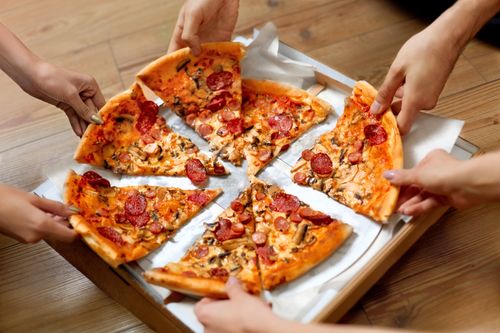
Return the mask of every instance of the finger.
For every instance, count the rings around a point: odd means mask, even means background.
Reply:
[[[200,40],[198,34],[199,29],[202,21],[202,16],[199,10],[195,10],[192,15],[188,15],[184,18],[185,20],[183,27],[182,34],[181,38],[184,43],[191,48],[191,52],[195,55],[199,55],[201,51],[200,44]]]
[[[427,194],[426,196],[423,192],[420,192],[420,193],[410,198],[404,203],[400,206],[398,211],[404,214],[404,213],[408,207],[410,207],[420,202],[421,202],[427,198]]]
[[[406,92],[403,99],[400,113],[398,114],[397,121],[400,132],[403,135],[407,134],[410,130],[413,123],[417,115],[420,110],[418,103],[419,103],[418,98],[415,98],[415,89],[413,89],[413,85],[411,82],[407,82],[405,86],[405,90]]]
[[[71,110],[66,110],[65,113],[67,116],[69,120],[71,126],[75,134],[80,137],[82,136],[83,132],[82,127],[81,129],[80,119],[73,110],[69,109]]]
[[[88,123],[83,120],[84,119],[78,118],[79,120],[80,126],[82,133],[82,135],[80,137],[85,133],[87,126],[88,128]]]
[[[400,67],[393,64],[390,68],[387,74],[383,83],[380,87],[374,102],[373,102],[369,111],[373,114],[379,114],[385,111],[389,107],[396,92],[403,82],[404,78],[404,71]]]
[[[215,300],[211,298],[205,297],[198,302],[200,304],[208,304],[214,302]]]
[[[184,5],[181,9],[175,28],[170,41],[168,49],[168,53],[172,52],[184,47],[184,45],[182,42],[182,34],[184,23]]]
[[[236,277],[232,276],[230,276],[226,284],[226,291],[228,295],[229,299],[237,299],[242,297],[249,296],[248,295],[244,290],[240,282]]]
[[[66,98],[64,102],[68,104],[76,113],[80,117],[86,121],[90,123],[91,122],[98,124],[102,124],[102,120],[97,113],[97,109],[89,107],[82,99],[77,90],[73,91]],[[89,102],[89,99],[85,100]]]
[[[407,185],[420,185],[418,181],[415,169],[400,169],[398,170],[388,170],[383,173],[384,178],[388,180],[394,185],[400,186]]]
[[[405,215],[416,216],[421,215],[428,212],[442,204],[436,197],[432,196],[430,196],[424,200],[416,203],[410,206],[405,208],[404,213]]]
[[[78,209],[64,204],[61,202],[48,199],[39,197],[34,195],[30,196],[30,202],[36,207],[47,213],[50,213],[59,216],[63,217],[67,217],[78,212]]]
[[[394,114],[396,115],[400,113],[402,105],[402,100],[398,98],[395,98],[391,105],[391,109],[393,113]]]
[[[403,204],[412,198],[417,195],[422,191],[420,187],[413,185],[409,185],[411,186],[404,186],[401,188],[397,203],[396,202],[396,207],[399,209]]]
[[[97,109],[98,110],[99,110],[104,106],[106,102],[104,97],[94,78],[92,84],[93,85],[95,90],[95,94],[92,97],[92,101]]]
[[[45,239],[52,239],[61,241],[66,242],[72,242],[77,236],[76,232],[68,227],[67,225],[63,225],[58,222],[52,218],[46,216],[46,217],[42,224],[41,229]]]
[[[399,99],[403,98],[404,94],[404,84],[400,86],[397,90],[395,94],[396,99],[397,98],[401,98]]]

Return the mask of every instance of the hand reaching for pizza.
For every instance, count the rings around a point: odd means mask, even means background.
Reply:
[[[68,223],[65,219],[75,213],[71,208],[59,202],[38,197],[34,194],[23,192],[17,189],[0,184],[0,196],[2,199],[0,203],[0,232],[23,243],[35,243],[42,239],[53,239],[70,242],[76,237],[76,233],[68,227]]]
[[[201,51],[200,44],[206,42],[225,41],[229,41],[234,30],[238,15],[239,0],[187,0],[181,9],[169,46],[168,53],[184,47],[190,47],[194,55],[198,55]]]

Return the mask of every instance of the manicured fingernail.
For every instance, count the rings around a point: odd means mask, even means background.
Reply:
[[[227,282],[228,285],[234,285],[239,283],[239,282],[237,278],[233,276],[230,276]]]
[[[381,109],[381,106],[379,102],[375,101],[371,104],[370,111],[372,114],[376,114],[380,113]]]
[[[73,212],[78,213],[80,212],[80,209],[77,207],[73,206],[69,206],[68,209]]]
[[[91,116],[91,120],[95,123],[99,125],[103,124],[103,120],[102,119],[98,114],[95,114]]]
[[[394,179],[395,175],[396,175],[396,171],[394,170],[388,170],[383,173],[383,177],[387,179],[387,180],[391,180]]]

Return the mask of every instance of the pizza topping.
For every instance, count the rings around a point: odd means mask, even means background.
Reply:
[[[308,230],[309,225],[305,223],[300,223],[302,224],[299,224],[295,233],[293,237],[293,242],[297,245],[299,245],[304,239]]]
[[[196,191],[196,192],[189,195],[187,199],[192,202],[200,206],[202,206],[206,204],[210,201],[210,197],[205,193],[201,191]]]
[[[225,241],[230,239],[237,238],[244,234],[245,230],[244,226],[240,223],[236,223],[236,224],[240,224],[243,228],[239,226],[232,228],[233,225],[230,220],[222,218],[220,218],[215,229],[215,237],[220,241]]]
[[[256,192],[255,197],[255,199],[259,201],[264,199],[267,196],[264,193],[260,192]]]
[[[246,212],[242,212],[242,213],[238,215],[238,221],[243,224],[248,224],[252,219],[252,215],[250,213]]]
[[[218,129],[217,134],[218,135],[222,137],[224,137],[228,135],[229,133],[229,131],[227,127],[225,126],[223,126]]]
[[[141,194],[136,192],[137,193],[135,193],[128,197],[125,203],[125,210],[127,214],[134,215],[139,215],[145,212],[145,210],[147,206],[147,201],[145,197]]]
[[[253,242],[257,245],[263,245],[265,244],[267,240],[267,236],[266,234],[262,232],[257,231],[252,234],[252,238]]]
[[[150,218],[150,216],[148,212],[144,212],[143,214],[137,215],[127,214],[127,218],[130,222],[133,225],[139,228],[144,226],[149,222]]]
[[[230,205],[233,210],[238,213],[242,213],[244,210],[244,205],[240,202],[237,200],[233,200]]]
[[[185,68],[187,65],[188,64],[189,64],[191,60],[190,58],[186,58],[182,60],[176,65],[176,71],[178,72]]]
[[[227,126],[229,131],[233,134],[239,134],[243,132],[243,119],[240,118],[236,118],[229,121],[228,120]]]
[[[305,173],[301,172],[298,172],[294,174],[293,178],[294,182],[298,184],[305,185],[307,177]]]
[[[243,234],[245,232],[245,228],[243,224],[241,223],[232,223],[231,227],[231,231],[239,235]]]
[[[224,97],[222,96],[217,96],[213,98],[212,99],[206,106],[207,109],[213,112],[217,111],[224,107],[226,105],[226,101]]]
[[[212,277],[216,277],[225,278],[229,276],[229,274],[228,272],[225,268],[221,267],[215,267],[211,269],[210,270],[210,274]]]
[[[293,126],[293,119],[291,116],[283,114],[278,114],[280,115],[275,115],[269,118],[268,119],[269,126],[273,129],[279,132],[285,133],[290,131],[290,130]]]
[[[303,151],[302,151],[301,155],[304,160],[309,161],[311,160],[314,155],[314,154],[311,150],[307,149]]]
[[[329,216],[321,212],[313,210],[312,208],[308,207],[301,207],[299,211],[300,216],[312,222],[317,225],[327,225],[334,221],[333,220],[330,216]]]
[[[208,246],[204,245],[199,245],[194,251],[194,256],[199,259],[204,257],[209,254],[209,250]]]
[[[272,158],[272,152],[266,149],[260,149],[258,153],[258,159],[262,162],[266,162]]]
[[[95,188],[98,187],[110,187],[110,182],[106,179],[101,176],[97,173],[93,171],[88,171],[83,174],[82,179],[86,181],[89,185]]]
[[[231,72],[225,71],[219,71],[221,72],[217,72],[213,73],[207,77],[206,82],[207,86],[213,91],[219,90],[228,87],[232,84],[233,80],[233,76]]]
[[[314,172],[320,175],[328,175],[332,173],[333,169],[332,161],[328,155],[324,153],[316,153],[311,159],[311,167]]]
[[[223,110],[221,113],[221,115],[222,121],[227,122],[228,122],[236,118],[236,117],[235,113],[229,110]]]
[[[378,145],[384,143],[387,139],[387,133],[383,127],[379,124],[370,124],[372,125],[367,125],[364,129],[365,138],[367,139],[369,144],[373,146]]]
[[[97,227],[97,230],[99,234],[106,238],[110,240],[114,243],[120,246],[121,246],[125,245],[125,241],[122,238],[119,232],[114,229],[114,228],[106,226],[102,226],[104,227]]]
[[[198,128],[198,130],[199,134],[203,137],[205,137],[211,134],[214,130],[212,126],[208,124],[201,124]]]
[[[157,235],[163,232],[164,230],[164,229],[163,225],[157,222],[153,222],[149,227],[149,231],[150,230],[152,234]]]
[[[130,154],[126,153],[127,152],[123,152],[119,154],[118,159],[123,163],[127,163],[131,161],[131,157]]]
[[[281,232],[284,232],[288,230],[290,225],[287,219],[281,216],[279,216],[274,220],[274,224],[275,228]]]
[[[198,185],[204,183],[207,179],[207,173],[205,168],[201,161],[198,159],[191,159],[186,162],[186,163],[185,167],[187,176],[193,183],[194,184]]]
[[[260,246],[256,248],[256,252],[259,256],[263,263],[267,265],[272,265],[276,260],[276,254],[273,248],[269,246],[265,245],[264,246]]]
[[[159,153],[160,152],[160,148],[158,144],[155,142],[153,143],[147,144],[143,149],[143,151],[149,155],[155,155]]]
[[[221,175],[226,173],[226,171],[223,165],[219,163],[214,163],[213,167],[214,169],[214,173],[218,175]]]
[[[154,189],[149,189],[144,192],[145,197],[149,199],[152,199],[156,197],[156,193]]]
[[[289,132],[285,132],[277,131],[279,132],[275,132],[271,133],[271,137],[270,137],[272,141],[275,141],[289,136],[290,134]]]
[[[273,211],[282,212],[289,214],[299,209],[300,205],[300,201],[296,196],[281,192],[273,195],[273,201],[270,206]]]
[[[303,219],[298,212],[292,212],[290,216],[290,220],[295,223],[300,223]]]
[[[190,277],[195,277],[197,276],[195,272],[188,270],[190,271],[184,271],[181,273],[183,276]]]
[[[350,163],[354,165],[355,164],[359,164],[357,163],[361,162],[362,157],[362,153],[358,152],[353,152],[348,155],[348,159]]]
[[[188,114],[185,119],[186,123],[190,126],[193,127],[197,116],[195,115],[197,114]]]
[[[288,150],[290,148],[290,144],[285,144],[285,145],[281,147],[280,152],[284,152]]]
[[[137,130],[142,134],[147,133],[156,122],[157,115],[159,111],[159,107],[155,103],[151,101],[145,101],[139,104],[141,112],[138,118],[136,125]]]

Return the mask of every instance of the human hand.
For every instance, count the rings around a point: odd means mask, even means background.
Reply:
[[[456,159],[443,150],[434,150],[427,155],[416,167],[406,170],[392,170],[384,172],[384,177],[388,179],[394,185],[402,186],[400,195],[397,204],[399,212],[408,215],[416,216],[427,212],[440,205],[450,205],[461,210],[481,202],[481,197],[467,189],[467,178],[471,176],[461,171],[464,162]]]
[[[168,53],[184,47],[190,47],[193,54],[197,55],[201,52],[200,44],[206,42],[225,41],[229,41],[235,27],[238,15],[239,0],[187,0],[181,9],[169,46]]]
[[[14,188],[3,185],[0,185],[0,196],[2,199],[0,202],[0,232],[23,243],[35,243],[42,239],[55,239],[67,242],[71,241],[76,237],[76,233],[68,227],[67,217],[76,213],[76,209],[68,206],[56,201],[41,198],[33,194],[24,192]]]
[[[216,300],[205,298],[196,304],[195,309],[195,313],[198,319],[205,327],[205,333],[268,332],[270,325],[274,325],[282,320],[273,314],[270,307],[260,299],[245,292],[237,279],[231,276],[226,285],[226,290],[229,296],[229,300]]]
[[[78,136],[82,136],[89,122],[102,124],[102,120],[97,113],[100,108],[105,104],[105,100],[94,78],[88,75],[75,72],[58,67],[43,61],[38,61],[33,67],[31,78],[21,85],[24,91],[33,96],[43,101],[51,104],[63,110],[67,116],[69,120],[73,130]]]
[[[454,43],[448,43],[446,35],[451,34],[448,26],[445,31],[431,26],[410,38],[402,47],[394,60],[370,110],[374,115],[384,112],[390,105],[397,116],[397,121],[401,134],[407,134],[410,130],[413,122],[420,111],[434,108],[448,78],[458,58],[460,50]]]

